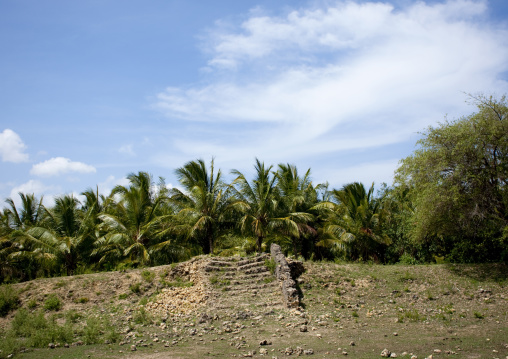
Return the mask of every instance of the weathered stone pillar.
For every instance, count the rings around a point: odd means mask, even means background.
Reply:
[[[285,304],[288,308],[296,308],[300,305],[299,300],[298,291],[296,287],[296,283],[293,279],[291,273],[291,269],[284,255],[281,250],[280,246],[276,244],[272,244],[270,250],[272,259],[276,262],[275,274],[277,279],[281,290],[283,299]]]

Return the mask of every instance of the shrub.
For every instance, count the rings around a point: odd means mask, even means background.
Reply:
[[[84,327],[83,336],[83,340],[85,344],[94,344],[99,343],[101,332],[102,325],[101,324],[99,319],[95,317],[89,317],[86,322],[86,326]]]
[[[141,293],[141,283],[138,282],[138,283],[131,284],[130,287],[129,287],[132,292],[137,294]]]
[[[141,275],[144,280],[149,283],[153,282],[155,275],[156,274],[152,272],[147,270],[145,270],[141,272]]]
[[[52,294],[45,300],[44,305],[44,309],[50,311],[56,311],[60,310],[62,306],[62,302],[61,301],[55,294]]]
[[[400,256],[398,263],[398,264],[407,265],[414,265],[419,264],[417,259],[415,258],[411,255],[405,252]]]
[[[28,309],[35,309],[37,306],[37,302],[35,298],[32,298],[28,301],[27,305]]]
[[[151,317],[147,311],[143,308],[140,308],[138,312],[136,312],[133,319],[136,324],[150,324],[151,322]]]
[[[18,294],[13,290],[11,286],[2,286],[0,289],[0,317],[4,317],[11,311],[18,308],[19,303],[19,298]]]
[[[474,317],[478,319],[484,319],[484,315],[482,313],[478,312],[475,311],[474,313]]]
[[[275,273],[276,266],[276,262],[272,259],[265,259],[265,265],[269,270],[272,275]]]

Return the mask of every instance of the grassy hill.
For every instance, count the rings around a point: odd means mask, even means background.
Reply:
[[[385,348],[397,357],[404,357],[501,358],[508,357],[508,267],[504,265],[449,265],[393,266],[304,262],[306,272],[297,279],[301,295],[301,308],[290,310],[284,307],[277,280],[270,271],[271,263],[267,257],[237,258],[213,258],[202,256],[185,263],[144,269],[35,280],[1,288],[1,297],[6,303],[9,296],[17,300],[16,308],[0,319],[0,357],[39,358],[125,358],[276,357],[307,355],[319,358],[330,358],[347,355],[353,358],[377,358]]]

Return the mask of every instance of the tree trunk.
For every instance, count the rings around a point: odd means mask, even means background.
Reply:
[[[263,238],[262,236],[258,236],[257,239],[257,245],[258,253],[261,253],[262,251],[262,246]]]

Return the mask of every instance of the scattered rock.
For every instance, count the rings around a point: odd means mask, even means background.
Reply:
[[[130,350],[132,351],[136,351],[137,349],[136,345],[131,345]]]
[[[259,345],[262,346],[271,345],[272,343],[272,342],[267,340],[263,340],[259,342]]]
[[[300,326],[300,332],[307,332],[308,330],[307,325],[304,325]]]
[[[54,348],[56,347],[54,343],[49,343],[48,346],[48,348],[52,349],[56,349]]]
[[[385,350],[384,348],[380,355],[383,357],[388,357],[392,354],[391,353],[388,349],[385,348]]]
[[[351,341],[349,345],[351,346],[355,346],[356,345],[354,341]]]

